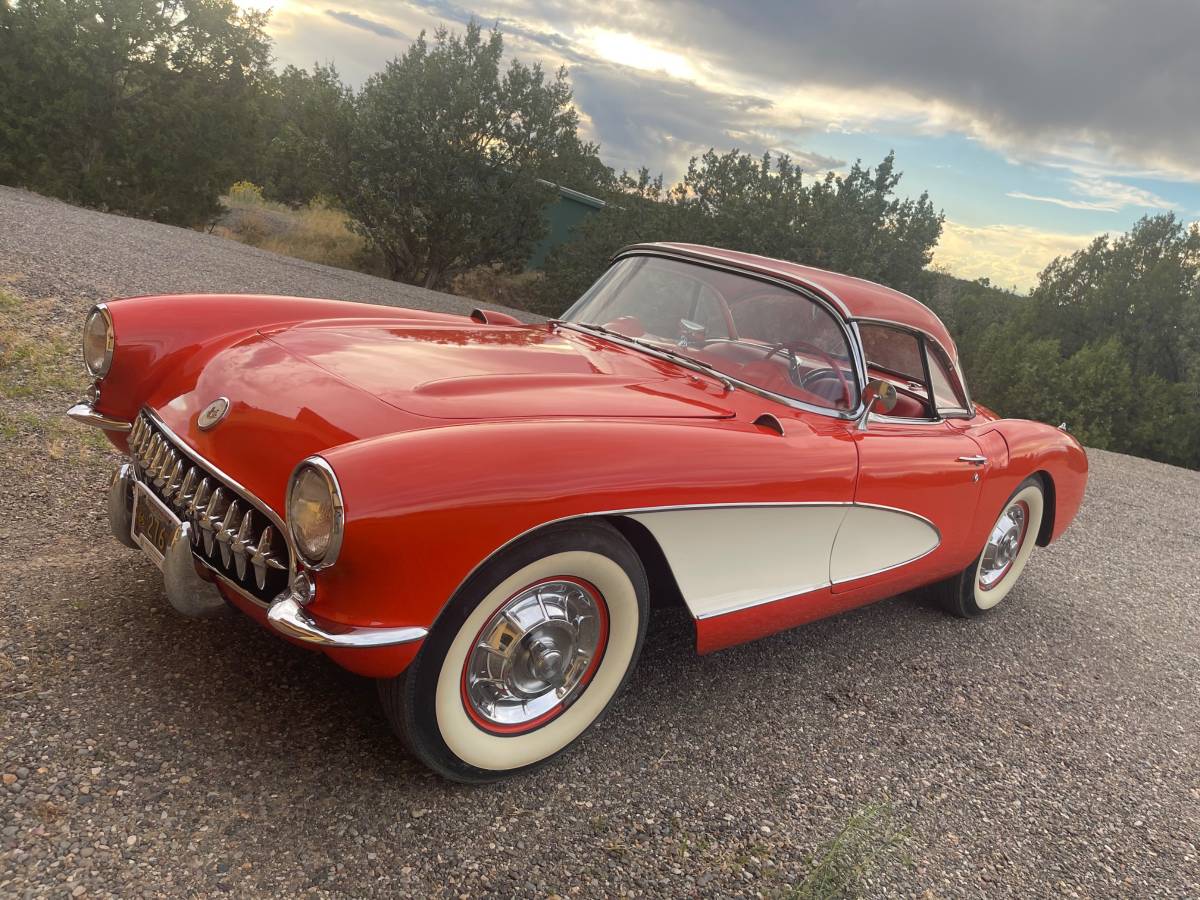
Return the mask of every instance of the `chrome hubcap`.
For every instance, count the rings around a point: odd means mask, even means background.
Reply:
[[[536,727],[570,704],[584,689],[602,651],[607,632],[607,615],[602,599],[592,586],[574,580],[556,579],[529,586],[508,600],[484,625],[465,664],[463,676],[464,701],[476,722],[487,729],[510,733]]]
[[[979,585],[984,590],[990,590],[1007,574],[1022,546],[1028,519],[1028,507],[1022,500],[1009,506],[999,518],[989,535],[983,554],[979,572]]]

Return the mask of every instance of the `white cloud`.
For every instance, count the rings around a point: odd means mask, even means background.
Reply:
[[[962,278],[971,279],[988,277],[994,285],[1027,291],[1036,285],[1038,274],[1056,257],[1070,254],[1087,246],[1097,235],[1051,232],[1025,226],[1005,225],[971,226],[946,220],[941,238],[934,255],[934,265]]]
[[[1040,202],[1057,205],[1070,209],[1113,212],[1117,212],[1117,207],[1106,205],[1102,203],[1072,200],[1054,197],[1034,195],[1016,191],[1007,193],[1006,196],[1013,198]]]

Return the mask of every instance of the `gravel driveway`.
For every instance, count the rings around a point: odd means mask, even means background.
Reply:
[[[429,775],[395,743],[375,705],[373,686],[239,618],[198,623],[168,610],[154,566],[107,535],[100,499],[116,456],[57,415],[81,390],[75,335],[88,304],[114,294],[207,290],[324,295],[465,312],[470,302],[278,256],[198,233],[86,211],[0,187],[0,287],[19,299],[5,305],[8,371],[1,371],[0,570],[0,895],[313,895],[791,895],[820,859],[879,857],[862,891],[871,897],[1200,896],[1200,474],[1096,450],[1087,500],[1075,526],[1052,548],[1036,553],[1021,584],[995,613],[973,623],[952,619],[910,598],[899,598],[709,657],[696,657],[686,623],[674,614],[655,619],[639,671],[612,715],[563,759],[532,775],[480,789],[452,785]],[[856,825],[828,855],[821,850],[849,821]]]

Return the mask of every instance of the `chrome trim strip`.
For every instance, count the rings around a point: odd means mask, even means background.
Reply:
[[[698,621],[715,618],[783,600],[800,596],[831,587],[830,583],[824,583],[792,590],[768,597],[740,603],[719,609],[701,613],[694,618]]]
[[[343,632],[330,632],[321,628],[301,606],[295,597],[288,593],[271,605],[268,611],[268,621],[274,629],[287,636],[309,643],[325,647],[356,649],[402,645],[422,640],[429,634],[426,629],[413,626],[372,628],[352,627]]]
[[[132,423],[96,412],[88,402],[81,402],[75,404],[68,409],[64,415],[76,422],[110,431],[121,433],[129,433],[132,429]]]
[[[151,408],[144,406],[141,411],[169,438],[176,449],[190,457],[193,461],[224,482],[227,487],[231,488],[256,506],[258,510],[277,526],[289,551],[291,571],[295,571],[299,556],[292,542],[290,532],[283,519],[269,506],[256,495],[187,445],[173,430],[169,428]]]
[[[937,527],[933,527],[938,539],[934,546],[928,550],[909,559],[880,569],[855,576],[851,578],[834,580],[830,580],[830,587],[856,582],[906,566],[923,558],[937,550],[942,544],[941,534]],[[902,510],[894,510],[898,512],[906,512]]]

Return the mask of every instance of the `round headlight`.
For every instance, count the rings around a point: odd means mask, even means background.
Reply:
[[[102,303],[92,308],[85,321],[83,333],[83,359],[89,374],[96,378],[101,378],[107,373],[111,365],[115,341],[111,316],[106,307]]]
[[[336,478],[328,464],[320,457],[312,457],[300,464],[291,476],[287,501],[287,518],[293,541],[303,561],[312,568],[322,568],[334,564],[340,547],[344,520],[342,497]]]

